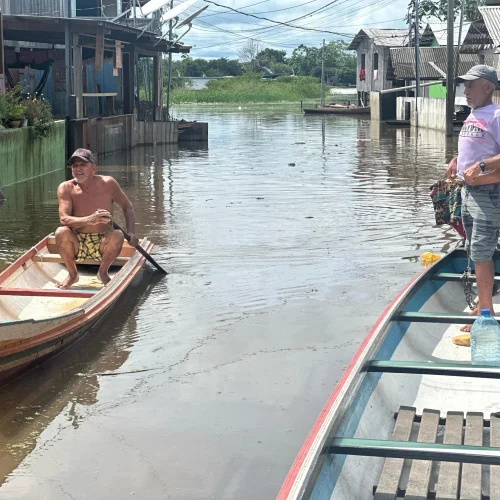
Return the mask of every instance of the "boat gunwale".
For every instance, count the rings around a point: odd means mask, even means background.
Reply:
[[[424,284],[431,279],[435,272],[459,255],[460,249],[455,249],[446,256],[420,272],[407,283],[383,311],[357,350],[326,402],[291,466],[278,494],[277,500],[287,500],[307,498],[311,493],[315,483],[311,479],[320,472],[322,463],[321,456],[326,456],[323,451],[331,435],[341,423],[343,416],[356,397],[357,392],[367,373],[363,369],[366,362],[371,360],[384,341],[394,315],[402,310],[409,301]]]
[[[39,347],[60,337],[90,322],[97,316],[108,309],[130,283],[145,262],[145,258],[137,251],[129,260],[116,274],[111,282],[114,286],[104,287],[83,305],[87,307],[80,307],[76,310],[62,315],[31,321],[35,323],[58,320],[69,315],[77,315],[78,317],[55,328],[44,332],[39,335],[20,340],[0,347],[0,359],[22,352],[28,348]],[[17,267],[7,274],[4,278],[9,276],[23,264],[31,258],[30,254],[43,248],[42,244],[48,240],[48,236],[37,245],[31,249],[13,263]],[[140,245],[147,243],[146,251],[150,251],[154,245],[144,237]],[[3,326],[9,326],[16,322],[6,322]],[[11,268],[9,267],[0,276],[0,280],[5,272]],[[31,320],[22,320],[23,324]]]

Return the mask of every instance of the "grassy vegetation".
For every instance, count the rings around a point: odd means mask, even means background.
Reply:
[[[223,103],[298,102],[308,99],[315,99],[320,98],[321,86],[317,78],[306,76],[283,76],[273,80],[263,80],[259,74],[241,76],[210,81],[206,89],[197,91],[180,88],[174,89],[171,94],[171,99],[173,104],[192,103]]]

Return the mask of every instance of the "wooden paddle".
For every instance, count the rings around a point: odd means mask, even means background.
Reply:
[[[138,244],[135,248],[136,248],[138,252],[142,255],[154,266],[161,272],[165,274],[169,274]],[[130,242],[131,238],[129,234],[124,231],[120,226],[113,221],[113,225],[114,229],[120,230],[124,235],[125,239],[129,242]]]

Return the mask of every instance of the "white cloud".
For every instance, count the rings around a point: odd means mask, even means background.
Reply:
[[[298,26],[333,32],[326,33],[296,29],[284,26],[279,26],[267,21],[232,12],[212,4],[194,21],[192,30],[182,39],[184,43],[193,47],[191,57],[216,58],[220,57],[237,58],[238,49],[250,38],[261,41],[263,46],[283,50],[289,54],[300,44],[320,46],[324,37],[327,40],[344,39],[349,42],[350,37],[342,37],[338,34],[354,34],[363,28],[406,28],[403,20],[407,10],[408,0],[338,0],[332,5],[317,13],[310,15],[308,14],[329,4],[328,0],[214,0],[219,4],[280,22],[287,22],[302,16],[308,16],[292,22]],[[204,0],[199,0],[187,11],[188,15],[207,4]]]

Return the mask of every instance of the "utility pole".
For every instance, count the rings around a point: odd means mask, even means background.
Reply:
[[[454,0],[448,0],[447,19],[447,67],[446,90],[446,137],[452,137],[453,135],[454,101]]]
[[[167,95],[166,100],[167,120],[168,122],[170,115],[169,107],[170,105],[170,90],[171,86],[172,64],[172,50],[171,52],[173,37],[173,20],[171,19],[169,23],[169,39],[170,45],[169,44],[168,64],[168,74]],[[174,8],[173,7],[173,0],[171,0],[170,5],[170,9]]]
[[[418,129],[418,101],[420,93],[420,64],[419,41],[419,0],[414,0],[415,10],[415,53],[416,75],[415,100],[415,125]]]
[[[322,108],[325,104],[325,90],[324,71],[324,61],[325,43],[325,39],[323,39],[322,57],[321,76],[321,106]]]
[[[133,26],[136,27],[137,21],[136,23],[137,17],[136,4],[136,0],[132,0],[133,4],[133,17],[134,21],[133,22]]]
[[[457,52],[455,61],[454,74],[454,80],[453,91],[455,97],[456,95],[456,84],[455,79],[458,74],[458,71],[460,59],[460,54],[461,40],[463,23],[464,11],[464,7],[463,2],[461,6],[460,17],[459,30],[457,44]]]

